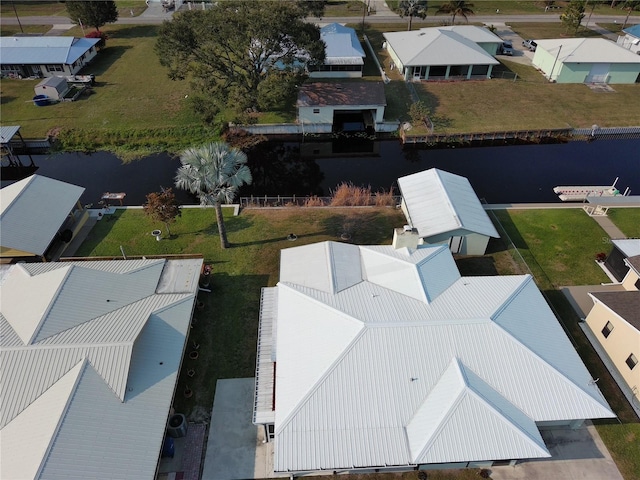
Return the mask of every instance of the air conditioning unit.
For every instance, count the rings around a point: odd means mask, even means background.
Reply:
[[[186,417],[182,414],[175,414],[170,417],[167,427],[167,433],[170,437],[174,438],[178,438],[186,436],[187,430],[187,422]]]

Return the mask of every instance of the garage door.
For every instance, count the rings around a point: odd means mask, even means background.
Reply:
[[[591,69],[590,72],[585,81],[585,83],[607,83],[609,75],[610,68],[610,64],[594,64]]]

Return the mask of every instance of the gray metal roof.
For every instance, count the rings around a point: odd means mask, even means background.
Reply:
[[[5,144],[9,142],[20,130],[21,126],[0,126],[0,143]]]
[[[296,263],[285,268],[286,278],[300,283],[278,282],[276,342],[276,394],[274,466],[280,472],[464,461],[545,457],[549,455],[534,422],[614,416],[530,276],[486,277],[460,277],[454,263],[442,261],[442,256],[452,257],[446,246],[421,247],[416,251],[408,249],[394,250],[391,246],[359,247],[343,251],[357,259],[330,266],[335,274],[347,264],[361,263],[361,281],[340,291],[315,288],[310,280],[327,261],[330,248],[323,244],[291,248],[282,263]],[[433,295],[412,295],[416,288],[428,288],[430,279],[444,277]],[[396,279],[392,282],[380,280],[386,272]],[[307,270],[301,258],[316,266]]]
[[[326,57],[324,63],[329,65],[334,64],[357,64],[361,65],[365,62],[363,59],[366,55],[359,41],[354,29],[340,25],[341,24],[333,23],[320,28],[321,39],[325,42],[325,49]]]
[[[350,106],[359,107],[386,106],[386,98],[383,82],[357,81],[359,82],[316,82],[304,83],[299,90],[297,104],[298,107],[324,106]]]
[[[467,178],[434,168],[406,176],[398,179],[398,184],[410,218],[406,219],[418,230],[421,237],[429,237],[452,231],[463,230],[497,238],[499,235],[479,201],[470,183]]]
[[[2,247],[9,248],[37,255],[43,255],[79,199],[85,188],[38,175],[33,175],[24,179],[0,189],[0,222],[2,230],[0,241]]]
[[[500,63],[475,42],[450,29],[434,27],[411,31],[382,33],[384,37],[404,66],[445,65],[495,65]]]
[[[90,478],[154,478],[197,290],[202,259],[160,260],[74,262],[14,265],[3,274],[0,307],[0,365],[3,387],[0,391],[2,443],[0,447],[3,478],[85,479]],[[37,331],[26,344],[20,339],[18,323],[22,318]],[[176,268],[182,272],[180,285],[171,290],[165,275],[174,275]],[[47,331],[41,340],[36,334]],[[37,320],[28,317],[39,313]]]
[[[0,37],[0,56],[2,64],[72,64],[85,53],[97,44],[101,39],[89,38],[82,38],[63,36],[35,36],[33,37]]]

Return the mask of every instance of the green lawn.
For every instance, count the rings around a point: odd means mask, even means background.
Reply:
[[[613,209],[609,210],[608,215],[612,221],[627,237],[634,238],[640,238],[640,209],[634,209]]]
[[[607,446],[614,460],[625,480],[635,480],[640,479],[640,423],[624,424],[598,425],[597,430],[603,441]]]
[[[603,38],[596,32],[587,28],[581,27],[576,34],[568,33],[563,25],[559,22],[551,23],[537,23],[508,23],[512,30],[524,39],[538,39],[561,38],[584,37],[596,37]]]
[[[2,123],[22,125],[21,134],[26,137],[44,137],[49,131],[60,131],[63,142],[62,149],[107,149],[121,153],[135,149],[143,153],[170,149],[176,151],[211,135],[190,111],[185,97],[190,90],[187,82],[176,82],[169,80],[153,49],[157,26],[107,26],[103,29],[110,36],[107,46],[83,72],[95,74],[97,83],[90,95],[84,95],[74,102],[65,102],[38,108],[28,100],[33,97],[34,87],[40,80],[18,80],[2,79]],[[76,26],[69,34],[80,34]]]
[[[185,359],[183,373],[180,377],[175,404],[176,410],[190,413],[203,410],[209,413],[212,406],[216,380],[222,378],[250,377],[254,375],[260,291],[261,287],[272,286],[277,282],[280,249],[327,240],[338,240],[346,223],[357,225],[352,232],[352,243],[367,244],[390,243],[393,228],[404,224],[402,213],[393,208],[329,209],[245,210],[239,217],[225,216],[228,236],[233,248],[221,250],[213,210],[187,208],[171,229],[174,236],[159,242],[149,232],[162,226],[149,220],[141,210],[119,210],[113,219],[107,216],[97,224],[78,252],[76,256],[120,256],[121,244],[127,256],[142,255],[159,255],[175,253],[202,253],[206,262],[213,264],[212,293],[199,295],[205,304],[204,310],[195,312],[196,320],[189,339],[200,344],[198,360]],[[186,400],[181,394],[187,385],[196,393]],[[287,241],[286,237],[292,231],[299,237],[296,242]],[[191,368],[197,370],[193,379],[186,376],[185,371]],[[230,214],[230,209],[225,209],[225,215]]]
[[[16,34],[24,33],[33,34],[44,34],[51,30],[52,25],[22,25],[22,31],[19,25],[2,25],[0,29],[0,36],[12,36]]]

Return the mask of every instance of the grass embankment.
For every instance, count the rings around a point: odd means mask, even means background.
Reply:
[[[198,360],[185,358],[183,372],[179,381],[175,405],[178,411],[194,413],[211,411],[216,382],[220,378],[252,377],[255,373],[255,360],[260,292],[262,287],[276,285],[278,278],[280,249],[328,240],[338,240],[346,227],[351,228],[352,242],[358,244],[390,244],[393,228],[404,224],[402,213],[394,208],[330,209],[245,210],[237,217],[225,216],[229,240],[233,248],[221,250],[213,209],[183,209],[182,217],[171,227],[173,237],[158,242],[150,233],[154,229],[163,227],[147,218],[141,210],[119,210],[111,221],[108,216],[97,224],[78,252],[77,256],[120,256],[120,244],[128,255],[158,255],[174,253],[203,253],[206,262],[213,265],[211,294],[200,293],[206,309],[195,313],[196,320],[189,339],[200,344]],[[182,393],[187,385],[196,393],[189,399],[184,399]],[[293,243],[286,240],[287,234],[294,232],[298,239]],[[192,367],[197,374],[191,379],[184,372]],[[224,209],[226,215],[230,214],[229,209]]]
[[[563,285],[589,285],[608,281],[602,272],[594,263],[595,253],[608,249],[607,234],[581,210],[560,210],[501,211],[495,212],[503,226],[534,274],[537,283],[556,312],[565,328],[569,333],[579,354],[587,366],[593,378],[600,378],[598,385],[622,424],[597,422],[597,428],[624,478],[630,480],[640,479],[640,451],[637,447],[640,439],[640,422],[578,325],[579,318],[565,297],[556,287]],[[611,218],[620,228],[633,233],[639,230],[640,209],[619,209],[612,212]]]

